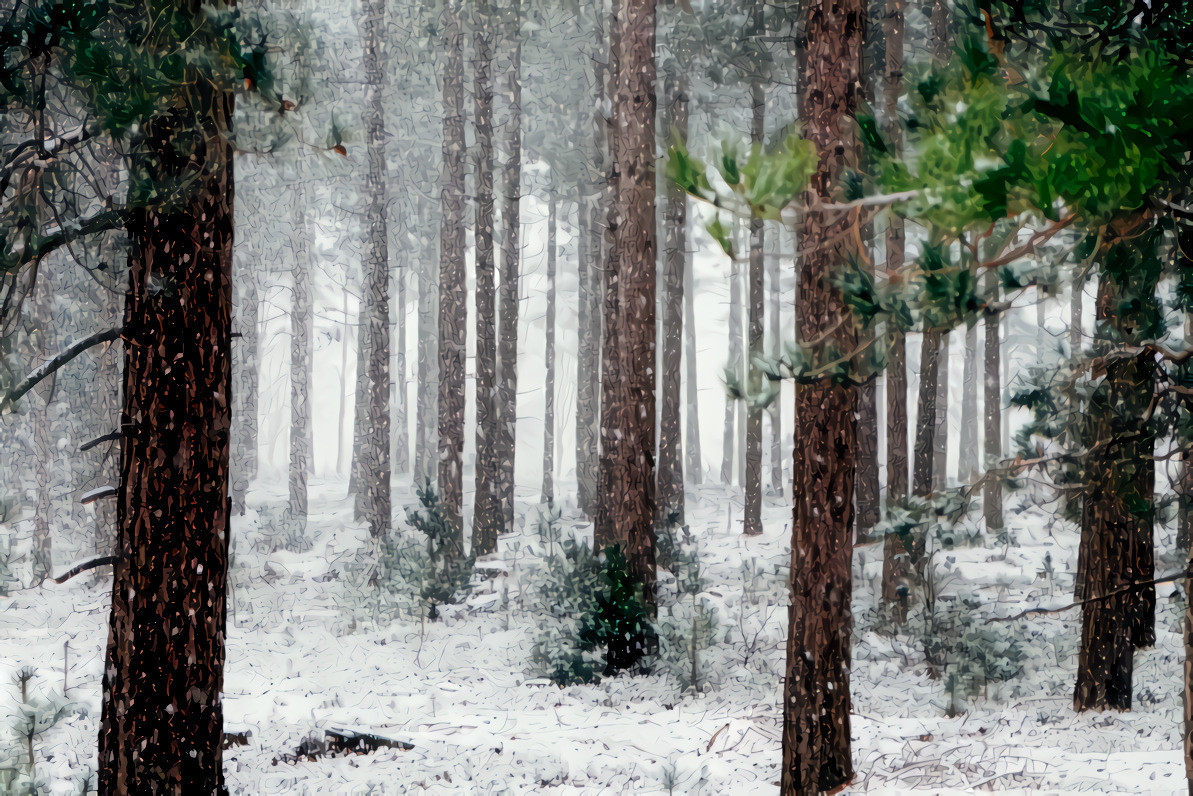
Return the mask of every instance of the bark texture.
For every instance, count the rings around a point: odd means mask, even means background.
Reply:
[[[462,497],[462,458],[464,443],[466,330],[467,319],[465,257],[465,165],[466,149],[463,102],[463,37],[460,20],[460,0],[446,0],[443,36],[443,44],[446,55],[443,95],[444,131],[442,148],[443,168],[441,195],[441,243],[440,250],[438,339],[439,353],[438,450],[438,483],[450,544],[456,554],[462,554],[463,542]]]
[[[754,359],[763,355],[765,299],[764,284],[765,252],[765,228],[762,219],[752,218],[750,222],[750,234],[748,284],[748,355],[745,369],[751,394],[762,391],[762,374]],[[762,534],[761,508],[762,498],[762,408],[751,403],[746,410],[744,462],[745,466],[743,530],[746,535]],[[765,87],[759,78],[751,83],[752,110],[751,139],[760,146],[765,141],[765,116],[766,96]],[[760,29],[761,7],[755,4],[755,25]]]
[[[655,429],[656,325],[655,321],[657,233],[655,210],[655,66],[654,55],[656,10],[654,0],[624,0],[615,19],[612,47],[616,74],[610,142],[613,198],[608,226],[610,235],[609,272],[612,323],[605,331],[604,371],[611,374],[603,391],[609,405],[602,412],[602,449],[608,453],[608,488],[601,492],[602,512],[607,518],[608,542],[623,546],[630,576],[642,586],[644,599],[653,606],[655,589],[654,482]]]
[[[851,614],[852,495],[856,449],[856,390],[846,384],[823,379],[796,386],[796,451],[793,466],[794,519],[791,558],[792,585],[784,692],[781,792],[786,796],[831,790],[851,780],[849,689]],[[857,150],[850,118],[856,107],[866,10],[861,0],[811,0],[805,11],[805,44],[797,86],[801,118],[806,120],[805,135],[818,146],[821,164],[810,189],[823,201],[828,200],[841,170],[854,164]],[[805,341],[827,336],[839,350],[853,350],[857,335],[843,299],[831,280],[838,269],[857,255],[851,215],[807,213],[803,220],[798,261],[797,338]]]
[[[475,260],[476,354],[475,358],[476,420],[476,490],[474,500],[472,550],[478,555],[487,555],[495,551],[497,538],[502,526],[501,509],[497,491],[498,465],[498,449],[500,438],[497,387],[497,360],[496,269],[494,243],[494,190],[492,51],[492,13],[488,0],[481,0],[475,6],[473,111],[476,136],[473,167],[475,182]]]
[[[103,687],[98,784],[100,793],[225,794],[222,769],[222,703],[229,520],[228,480],[231,382],[231,278],[233,219],[232,149],[229,140],[233,95],[200,80],[190,90],[189,102],[146,124],[140,165],[158,184],[193,179],[194,189],[181,204],[169,209],[133,209],[126,225],[129,241],[129,287],[126,300],[122,460],[117,512],[119,529]]]
[[[683,385],[682,368],[684,285],[686,262],[686,195],[674,181],[667,180],[664,222],[664,262],[661,330],[661,362],[659,388],[661,406],[659,430],[658,508],[663,521],[669,515],[681,526],[684,521],[684,472],[682,428]],[[670,128],[686,140],[688,130],[688,101],[686,76],[675,74],[667,76],[666,113]]]
[[[983,321],[984,338],[983,355],[984,452],[985,470],[997,468],[1002,457],[1002,403],[1000,317],[998,313],[987,313]],[[1003,531],[1003,504],[1001,479],[989,478],[983,485],[982,495],[983,513],[987,531],[996,534]],[[993,301],[998,299],[998,278],[996,273],[991,272],[986,275],[987,289],[991,292]]]

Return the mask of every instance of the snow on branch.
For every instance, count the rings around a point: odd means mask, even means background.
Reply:
[[[89,336],[79,340],[35,369],[11,391],[0,400],[0,415],[9,412],[14,404],[41,381],[64,366],[85,351],[95,346],[120,339],[123,328],[113,328]]]

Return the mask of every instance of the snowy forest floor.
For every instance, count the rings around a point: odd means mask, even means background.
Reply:
[[[688,524],[698,544],[705,586],[698,600],[717,616],[716,644],[698,652],[700,691],[682,685],[689,660],[662,661],[650,675],[603,680],[599,685],[560,688],[531,672],[530,654],[541,613],[520,598],[534,573],[536,495],[524,493],[522,532],[502,539],[492,579],[481,582],[464,605],[447,608],[438,622],[423,621],[408,594],[385,600],[353,583],[366,539],[339,482],[314,483],[306,552],[271,551],[270,533],[285,505],[282,487],[253,491],[247,516],[235,518],[225,688],[226,730],[248,738],[224,751],[228,786],[233,794],[570,793],[658,793],[725,794],[769,792],[779,777],[790,506],[768,498],[763,537],[742,537],[740,493],[720,487],[689,488]],[[1180,794],[1186,789],[1180,748],[1181,642],[1173,585],[1160,586],[1156,648],[1136,653],[1133,712],[1075,715],[1070,704],[1079,629],[1077,610],[995,626],[1022,639],[1027,652],[1023,672],[964,705],[965,713],[949,718],[944,683],[932,678],[914,634],[885,632],[874,608],[881,569],[881,544],[855,550],[852,752],[858,772],[850,793],[1021,791]],[[12,729],[20,706],[17,672],[32,667],[31,697],[63,690],[80,708],[35,737],[37,773],[48,794],[76,793],[94,766],[110,588],[107,570],[0,598],[0,758],[25,754]],[[1071,599],[1077,536],[1073,527],[1036,509],[1018,510],[1012,498],[1007,517],[1013,544],[956,549],[937,555],[942,595],[972,595],[982,615],[1007,615],[1034,605],[1061,606]],[[303,741],[335,728],[370,732],[414,747],[293,761]],[[416,502],[409,488],[395,492],[396,507]],[[564,509],[563,528],[580,526],[576,512]],[[1172,572],[1172,558],[1161,555],[1157,574]],[[674,598],[662,598],[661,615],[673,611]],[[398,533],[415,537],[403,520]]]

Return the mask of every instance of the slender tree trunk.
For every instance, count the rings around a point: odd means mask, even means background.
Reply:
[[[546,369],[544,392],[545,397],[542,502],[550,504],[554,503],[555,400],[555,334],[556,312],[556,242],[557,202],[553,190],[548,207],[547,268],[548,285],[547,292],[545,359]]]
[[[1188,552],[1193,546],[1193,453],[1187,451],[1181,454],[1176,487],[1178,506],[1176,545],[1178,550]],[[1186,349],[1193,343],[1193,313],[1186,312],[1184,339]],[[1193,226],[1186,225],[1182,233],[1181,246],[1187,245],[1193,247]],[[1184,267],[1193,266],[1192,262],[1185,262]],[[1193,252],[1193,248],[1187,250]]]
[[[416,399],[415,442],[415,483],[421,486],[436,484],[438,479],[438,396],[440,379],[438,345],[438,311],[440,299],[438,260],[431,251],[423,251],[418,272],[417,329],[417,373],[418,385]],[[424,215],[421,220],[425,226],[430,221]]]
[[[1086,278],[1084,274],[1077,274],[1071,286],[1070,305],[1070,316],[1069,331],[1071,356],[1077,356],[1084,350],[1083,317],[1083,307]]]
[[[947,486],[947,468],[949,425],[948,420],[948,389],[951,378],[951,342],[954,335],[944,331],[940,336],[940,350],[935,377],[936,396],[935,417],[932,440],[932,456],[931,475],[932,491],[941,493]]]
[[[408,271],[408,257],[403,257],[403,263],[394,272],[391,277],[396,289],[396,306],[392,333],[396,342],[393,361],[394,386],[392,399],[394,408],[393,429],[394,443],[392,457],[393,473],[404,474],[410,472],[408,413],[408,390],[406,368],[406,334],[407,300],[406,286]]]
[[[1190,794],[1193,796],[1193,601],[1190,597],[1193,593],[1193,574],[1185,579],[1186,604],[1183,630],[1184,644],[1183,679],[1183,739],[1184,764]],[[1188,559],[1187,572],[1193,572],[1193,559]]]
[[[312,446],[310,397],[313,324],[309,242],[307,220],[300,195],[296,194],[292,200],[295,204],[294,217],[295,261],[293,267],[293,291],[290,315],[291,326],[290,375],[291,397],[291,414],[288,512],[290,521],[297,525],[297,533],[305,532],[308,510],[308,494],[307,485]]]
[[[37,484],[36,510],[34,516],[34,530],[32,550],[32,583],[36,584],[52,575],[53,558],[52,519],[54,511],[52,496],[53,478],[51,464],[56,452],[50,441],[57,389],[57,376],[53,376],[40,391],[43,399],[33,411],[34,471]],[[36,347],[43,362],[56,354],[57,336],[54,331],[56,323],[52,304],[54,289],[51,275],[43,272],[39,276],[34,286],[36,298],[33,305]]]
[[[130,282],[126,302],[122,459],[118,501],[119,530],[103,686],[98,785],[99,793],[164,793],[225,794],[222,770],[222,700],[230,504],[228,486],[231,379],[231,276],[233,224],[232,147],[226,133],[232,126],[233,94],[202,80],[190,85],[188,103],[152,121],[141,129],[149,156],[141,156],[140,166],[157,185],[185,178],[197,181],[191,195],[178,207],[131,209],[128,222]],[[149,290],[162,283],[175,285],[171,291]],[[186,6],[197,16],[198,1]],[[189,152],[177,149],[196,140]]]
[[[791,567],[792,585],[784,689],[784,709],[781,793],[788,796],[831,790],[851,780],[849,671],[850,667],[852,495],[856,449],[856,389],[826,377],[815,382],[796,385],[796,434],[793,493],[795,497]],[[805,134],[820,151],[820,167],[810,188],[821,201],[829,199],[842,169],[856,165],[857,147],[849,120],[856,107],[866,10],[861,0],[811,0],[805,9],[805,45],[797,86],[801,119],[806,119]],[[833,284],[833,274],[858,256],[855,234],[849,234],[851,215],[806,213],[803,220],[798,270],[797,337],[805,341],[827,336],[837,350],[853,350],[857,334],[840,291]]]
[[[741,269],[739,260],[735,258],[732,262],[730,268],[729,357],[729,368],[739,383],[743,383],[742,364],[743,352],[741,307],[742,303],[741,288]],[[725,416],[721,477],[724,485],[731,485],[734,481],[734,474],[739,469],[735,466],[738,450],[738,446],[743,427],[739,422],[739,402],[726,392],[725,397]]]
[[[967,328],[964,338],[965,346],[964,352],[960,432],[958,446],[958,481],[962,483],[971,483],[976,480],[978,468],[977,445],[977,389],[976,385],[977,325]]]
[[[1000,315],[996,313],[986,314],[983,321],[984,335],[984,455],[986,472],[998,467],[1002,456],[1002,395],[1001,368]],[[984,484],[982,492],[983,512],[987,531],[992,534],[1000,534],[1003,529],[1003,504],[1001,479],[989,477]],[[998,275],[992,271],[986,275],[987,287],[993,301],[998,301]]]
[[[521,249],[520,211],[522,158],[521,97],[521,0],[513,0],[507,34],[510,56],[506,75],[509,106],[509,116],[503,179],[504,201],[502,220],[502,238],[501,281],[499,289],[498,372],[498,410],[499,426],[498,493],[502,514],[502,526],[507,532],[514,528],[516,473],[515,465],[518,381],[517,369],[520,291]]]
[[[764,291],[765,229],[762,219],[752,218],[750,224],[750,236],[748,282],[748,355],[745,368],[751,394],[762,390],[762,374],[754,360],[763,354],[765,295]],[[747,409],[745,429],[745,469],[743,530],[746,535],[762,534],[761,510],[762,486],[762,408],[751,404]],[[751,136],[755,143],[762,144],[765,138],[765,86],[756,78],[751,85],[753,110]],[[761,8],[756,4],[755,15],[761,16]]]
[[[478,555],[489,555],[496,550],[497,537],[502,527],[502,513],[497,490],[500,436],[497,385],[497,327],[495,277],[496,272],[493,234],[494,218],[493,128],[492,123],[493,91],[491,75],[492,65],[492,13],[488,0],[480,0],[475,7],[474,54],[474,121],[476,132],[475,156],[473,166],[476,188],[475,217],[475,256],[476,355],[475,359],[476,419],[476,492],[474,502],[472,550]]]
[[[257,435],[258,327],[259,305],[256,268],[260,265],[251,256],[245,258],[245,263],[240,272],[240,290],[237,296],[237,325],[240,337],[235,349],[239,355],[236,367],[237,379],[236,404],[236,450],[234,476],[232,487],[234,510],[238,515],[244,515],[246,508],[246,495],[257,470]]]
[[[776,230],[774,255],[769,258],[766,270],[771,293],[771,300],[768,318],[769,349],[775,355],[782,350],[783,343],[781,321],[782,295],[780,273],[780,262],[783,256],[781,231]],[[784,492],[782,417],[781,393],[772,403],[768,409],[769,422],[771,431],[770,460],[771,490],[774,495],[782,497]]]
[[[595,231],[591,213],[596,206],[585,195],[584,183],[577,187],[577,227],[578,307],[577,407],[575,431],[576,456],[577,498],[580,509],[591,519],[595,514],[599,430],[600,308],[600,250],[599,233]]]
[[[941,348],[941,335],[938,330],[925,329],[922,336],[914,461],[913,493],[918,496],[928,496],[933,490],[933,472],[936,430],[937,426],[937,407],[939,376],[939,363]]]
[[[606,365],[613,357],[619,361],[603,394],[610,400],[602,418],[602,441],[609,465],[609,488],[602,491],[602,514],[607,515],[611,541],[624,549],[630,577],[642,586],[644,599],[653,606],[655,598],[654,473],[655,438],[656,320],[655,316],[657,236],[655,209],[655,4],[654,0],[624,0],[614,22],[613,51],[616,75],[610,141],[613,194],[609,223],[610,241],[609,266],[614,323],[605,330],[606,339],[616,343],[604,349]],[[610,644],[610,657],[634,658],[643,650],[644,638],[624,638],[617,651]]]
[[[660,379],[661,409],[659,431],[658,507],[661,521],[672,517],[677,524],[683,525],[685,507],[682,426],[683,385],[682,380],[683,312],[684,307],[686,195],[674,181],[667,180],[664,225],[664,251],[663,298],[661,304],[662,345]],[[688,101],[686,76],[675,74],[667,77],[666,113],[670,128],[686,139],[688,129]]]
[[[697,361],[698,355],[696,343],[694,315],[695,294],[693,269],[687,252],[688,224],[686,218],[682,234],[684,258],[684,320],[687,406],[686,413],[686,439],[684,443],[686,478],[696,485],[703,484],[704,468],[701,454],[699,406],[698,369]]]
[[[368,355],[367,344],[368,308],[364,293],[365,277],[362,269],[360,285],[361,293],[355,326],[356,352],[356,374],[354,396],[353,431],[353,444],[352,459],[348,490],[354,501],[354,520],[359,521],[364,519],[367,512],[366,497],[361,485],[364,478],[363,473],[367,456],[367,447],[370,443],[368,423],[368,372],[367,363]]]
[[[890,344],[888,365],[886,371],[887,431],[886,471],[887,507],[903,502],[908,497],[908,433],[906,347],[905,336],[894,330]],[[884,17],[885,57],[883,84],[884,126],[895,158],[899,158],[902,148],[902,126],[898,116],[898,98],[902,92],[904,61],[904,16],[905,0],[886,0]],[[896,534],[887,534],[884,543],[882,593],[884,601],[895,606],[894,619],[899,623],[905,620],[909,599],[908,571],[904,546]],[[905,262],[905,235],[903,218],[891,213],[885,235],[886,259],[886,274],[888,282],[901,277]]]
[[[439,442],[438,470],[439,492],[449,535],[448,548],[455,556],[463,553],[462,490],[462,458],[464,442],[466,323],[467,319],[465,257],[465,161],[466,151],[463,104],[463,37],[460,21],[461,0],[446,0],[443,46],[447,57],[444,72],[443,106],[444,110],[443,160],[438,330],[440,371],[438,416]]]

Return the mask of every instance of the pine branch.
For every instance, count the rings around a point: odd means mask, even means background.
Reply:
[[[115,564],[117,560],[117,556],[113,555],[104,556],[81,563],[76,566],[62,576],[49,578],[55,583],[60,584],[86,571],[97,568],[104,565]]]
[[[93,123],[84,125],[68,135],[56,136],[45,140],[37,139],[25,141],[15,147],[0,170],[0,196],[7,190],[14,172],[30,153],[47,157],[56,157],[93,138],[99,131],[99,126]]]
[[[81,452],[87,451],[103,443],[118,440],[122,437],[122,432],[118,430],[101,436],[84,443],[79,446],[78,450]]]
[[[0,415],[9,412],[14,404],[41,381],[64,366],[85,351],[95,346],[120,339],[123,328],[113,328],[94,334],[79,340],[35,369],[0,401]]]
[[[78,239],[91,235],[120,228],[125,223],[126,211],[117,209],[108,209],[96,213],[89,217],[71,222],[70,228],[60,228],[57,232],[40,237],[40,242],[21,251],[14,262],[4,263],[0,261],[0,271],[17,271],[29,263],[39,260],[54,251]]]

